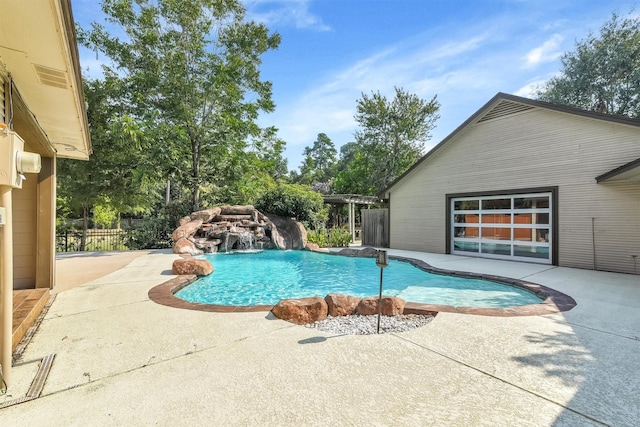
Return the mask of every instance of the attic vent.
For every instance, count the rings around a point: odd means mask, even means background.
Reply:
[[[67,89],[68,85],[66,72],[34,64],[34,67],[39,79],[41,84],[60,88]]]
[[[510,101],[503,100],[481,118],[478,122],[482,122],[514,114],[533,109],[533,107]]]

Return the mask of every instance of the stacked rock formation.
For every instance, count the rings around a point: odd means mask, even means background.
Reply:
[[[193,255],[229,251],[259,249],[304,249],[307,243],[306,230],[302,224],[290,218],[286,218],[271,214],[262,213],[250,205],[238,205],[234,206],[220,206],[195,212],[181,219],[178,228],[173,232],[172,237],[174,242],[173,251],[178,254]]]
[[[324,299],[318,296],[305,298],[280,300],[272,309],[272,313],[279,318],[297,324],[307,324],[326,319],[328,315],[334,317],[355,315],[372,315],[378,313],[378,297],[373,296],[362,298],[340,294],[328,294]],[[404,313],[405,301],[399,298],[390,296],[383,296],[381,300],[381,314],[385,316],[397,316]]]

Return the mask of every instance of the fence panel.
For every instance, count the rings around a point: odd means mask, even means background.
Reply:
[[[128,231],[121,229],[91,229],[87,231],[87,236],[85,244],[84,251],[95,251],[93,252],[104,251],[128,250],[127,244],[128,238]],[[64,233],[56,235],[56,252],[72,252],[81,251],[82,231],[72,230]]]
[[[389,232],[388,209],[361,209],[362,219],[362,246],[389,247]]]

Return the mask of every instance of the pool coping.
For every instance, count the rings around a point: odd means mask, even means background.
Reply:
[[[406,301],[403,314],[420,314],[433,315],[442,312],[500,317],[535,316],[553,314],[570,310],[577,305],[576,301],[570,296],[551,288],[524,280],[495,275],[437,268],[421,260],[399,256],[389,256],[390,259],[407,262],[420,269],[431,273],[458,277],[487,280],[497,282],[529,291],[542,299],[541,303],[503,308],[491,308],[459,307],[443,305],[419,303]],[[197,280],[199,276],[193,275],[180,275],[148,290],[148,295],[151,300],[159,304],[175,308],[212,312],[226,313],[267,312],[272,309],[274,305],[235,306],[195,303],[183,300],[175,296],[175,293]],[[366,248],[361,250],[348,249],[338,252],[327,252],[332,255],[363,257],[374,258],[377,251],[371,248]]]

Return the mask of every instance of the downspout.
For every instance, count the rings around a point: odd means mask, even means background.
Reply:
[[[11,385],[12,348],[13,274],[12,203],[12,187],[8,186],[0,186],[0,206],[5,207],[5,224],[0,226],[0,364],[2,367],[2,375],[7,385]]]

